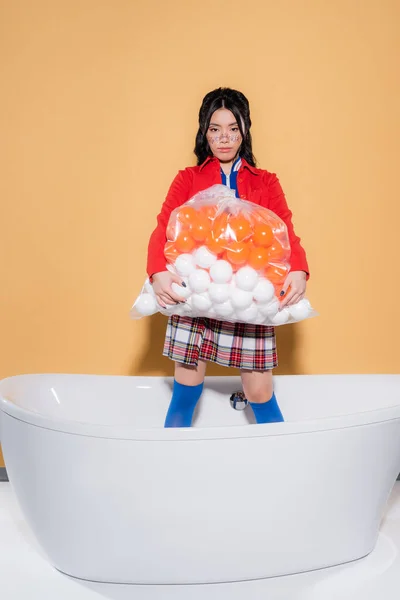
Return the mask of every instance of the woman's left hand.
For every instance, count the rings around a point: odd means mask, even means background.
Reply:
[[[306,290],[306,273],[303,271],[291,271],[285,281],[280,295],[285,298],[281,302],[280,307],[281,309],[285,306],[294,304],[304,298]]]

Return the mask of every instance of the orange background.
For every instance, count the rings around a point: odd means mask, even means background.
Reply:
[[[295,225],[307,251],[312,273],[308,294],[321,316],[301,324],[279,328],[280,373],[399,372],[398,315],[391,309],[400,292],[397,274],[399,206],[397,177],[400,133],[399,37],[400,3],[396,0],[378,0],[322,2],[318,0],[254,0],[245,11],[243,1],[180,0],[139,2],[128,0],[60,0],[56,2],[15,0],[1,3],[1,155],[1,345],[0,378],[24,372],[71,372],[162,375],[172,373],[172,365],[160,355],[165,323],[163,316],[130,323],[128,311],[144,280],[147,241],[168,186],[178,169],[193,163],[192,150],[199,106],[206,91],[222,85],[238,88],[248,96],[252,109],[254,149],[259,165],[278,174],[295,217]],[[209,373],[226,374],[224,369],[211,368]]]

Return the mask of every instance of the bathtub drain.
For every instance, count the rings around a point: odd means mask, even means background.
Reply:
[[[233,392],[230,398],[230,403],[233,409],[238,410],[244,410],[248,404],[248,400],[246,399],[245,394],[241,391],[237,391]]]

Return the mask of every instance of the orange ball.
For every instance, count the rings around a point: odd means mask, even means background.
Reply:
[[[178,249],[176,247],[175,242],[170,241],[165,244],[164,253],[165,257],[167,261],[168,262],[172,264],[175,263],[177,257],[178,257],[179,253]]]
[[[213,224],[212,229],[212,231],[214,239],[218,239],[222,236],[226,236],[227,234],[228,222],[228,216],[226,213],[222,213],[222,214],[216,217]]]
[[[219,255],[224,251],[223,245],[221,244],[222,240],[215,240],[210,233],[203,244],[214,254]]]
[[[197,214],[198,214],[196,210],[193,206],[188,205],[184,205],[179,211],[177,215],[178,220],[182,223],[186,225],[189,225],[196,220]]]
[[[259,225],[269,226],[273,230],[282,230],[282,226],[283,224],[281,219],[271,211],[260,206],[257,206],[255,210],[252,213],[252,218],[254,226]]]
[[[173,220],[171,218],[171,222],[168,224],[166,232],[166,236],[169,241],[173,241],[176,240],[177,236],[184,230],[189,231],[189,225],[185,223],[183,223],[177,219]]]
[[[189,253],[195,248],[196,244],[195,240],[185,231],[181,231],[178,235],[175,241],[175,245],[179,253]]]
[[[247,246],[249,250],[249,253],[258,248],[253,242],[251,238],[247,241]]]
[[[284,250],[284,248],[275,240],[272,245],[268,248],[268,261],[271,262],[281,262],[288,258],[288,252]]]
[[[240,215],[234,216],[229,217],[229,224],[236,238],[236,241],[241,242],[250,236],[252,232],[252,228],[250,223],[248,219],[243,215],[238,214]]]
[[[265,272],[265,277],[275,285],[282,285],[284,282],[289,272],[289,267],[285,265],[272,265],[267,268]]]
[[[266,248],[260,247],[252,246],[249,253],[248,262],[249,266],[258,271],[265,268],[268,264],[268,253]]]
[[[199,212],[211,220],[215,218],[217,210],[217,206],[215,205],[204,205],[200,207]]]
[[[249,254],[249,249],[247,244],[244,242],[231,241],[229,244],[225,254],[227,260],[233,265],[238,265],[236,266],[243,265],[247,261]]]
[[[204,242],[210,233],[211,228],[211,224],[209,219],[203,214],[199,213],[192,222],[190,228],[190,233],[194,240],[198,242]]]
[[[254,231],[252,239],[257,246],[264,247],[268,247],[272,245],[274,240],[274,236],[272,230],[268,224],[259,223],[254,227]]]

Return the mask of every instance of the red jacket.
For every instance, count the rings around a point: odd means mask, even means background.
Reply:
[[[209,156],[202,165],[188,168],[180,171],[172,183],[157,219],[158,223],[149,240],[147,270],[149,276],[166,269],[166,261],[164,255],[164,248],[166,241],[166,230],[171,212],[177,207],[183,204],[197,193],[215,184],[221,184],[220,165],[218,159]],[[292,214],[288,207],[285,197],[278,179],[275,174],[251,166],[242,157],[242,163],[237,176],[237,185],[240,198],[246,199],[271,210],[279,216],[287,225],[291,249],[291,257],[290,262],[292,271],[302,270],[309,273],[305,252],[300,243],[300,238],[295,234],[291,219]]]

